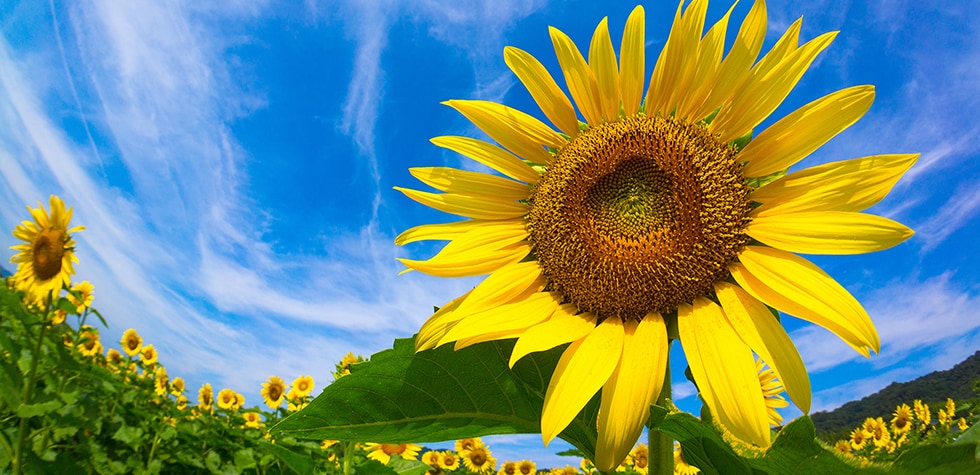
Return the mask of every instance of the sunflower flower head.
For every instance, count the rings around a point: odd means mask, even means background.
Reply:
[[[908,433],[912,427],[912,421],[913,417],[912,410],[907,404],[900,404],[895,410],[893,419],[891,421],[892,432],[896,435],[900,435]]]
[[[68,300],[74,305],[76,306],[76,312],[80,314],[91,305],[94,299],[94,295],[93,292],[94,286],[87,281],[82,281],[82,282],[72,286],[67,296]]]
[[[638,444],[630,453],[629,460],[634,471],[642,475],[646,475],[648,472],[648,467],[649,463],[648,458],[648,448],[646,444]]]
[[[913,405],[913,410],[916,418],[920,423],[922,428],[928,427],[931,423],[931,413],[929,405],[924,403],[920,400],[914,400]]]
[[[67,312],[62,309],[57,309],[52,313],[51,321],[52,325],[60,325],[64,323],[67,317]]]
[[[70,286],[70,277],[75,273],[73,264],[78,262],[72,233],[83,231],[85,226],[70,227],[72,208],[66,208],[62,199],[52,194],[49,199],[50,215],[40,202],[37,208],[27,207],[34,221],[24,221],[14,229],[13,235],[25,243],[12,246],[11,249],[20,251],[11,258],[11,262],[17,264],[17,269],[12,278],[15,288],[24,291],[27,302],[40,305],[48,301],[62,289]]]
[[[868,432],[871,434],[871,439],[874,443],[877,449],[886,448],[891,440],[891,435],[888,429],[887,423],[880,417],[873,419],[873,423],[872,430]]]
[[[154,375],[154,389],[155,393],[159,396],[163,396],[167,394],[168,390],[168,383],[169,381],[166,369],[162,365],[156,368]]]
[[[258,412],[247,412],[243,414],[245,421],[245,426],[249,428],[253,428],[257,429],[263,427],[264,425],[262,421],[261,416]]]
[[[121,345],[124,352],[130,356],[135,356],[139,354],[142,347],[142,339],[136,331],[135,329],[130,328],[125,331],[121,339]]]
[[[102,353],[103,346],[102,345],[99,338],[99,333],[92,327],[85,326],[79,332],[76,346],[79,352],[84,356],[91,357]]]
[[[437,468],[444,471],[453,471],[459,469],[460,465],[460,460],[458,455],[452,451],[447,450],[439,452],[439,458]]]
[[[199,390],[198,395],[199,408],[204,411],[211,411],[212,409],[214,400],[212,386],[208,383],[204,383]]]
[[[123,363],[123,359],[122,355],[119,351],[114,348],[107,349],[106,359],[112,366],[109,368],[116,368]]]
[[[851,432],[850,437],[850,443],[851,447],[854,451],[858,451],[864,448],[869,437],[869,433],[865,431],[863,427],[858,427]]]
[[[463,461],[463,465],[471,472],[483,474],[493,473],[496,469],[496,459],[492,456],[492,452],[484,444],[480,444],[465,452],[458,451]]]
[[[141,361],[147,367],[155,365],[158,361],[158,354],[155,348],[152,344],[147,344],[149,345],[142,346],[139,351]]]
[[[283,379],[277,376],[270,376],[268,381],[262,383],[262,388],[260,392],[266,405],[272,409],[276,409],[281,405],[286,393],[286,387]]]
[[[394,240],[399,245],[425,240],[450,241],[436,255],[426,260],[398,259],[409,269],[441,277],[488,276],[472,290],[441,307],[421,328],[415,342],[418,352],[453,342],[456,349],[485,341],[516,338],[510,365],[528,354],[567,344],[547,388],[540,420],[545,443],[559,434],[601,389],[595,467],[606,472],[620,465],[636,441],[664,379],[669,335],[678,335],[701,396],[718,421],[740,439],[763,448],[770,444],[770,415],[753,354],[766,361],[792,401],[806,414],[811,402],[810,380],[799,354],[769,307],[828,328],[866,358],[881,348],[878,335],[866,311],[844,287],[800,254],[860,254],[889,248],[909,238],[913,231],[895,221],[861,212],[884,198],[919,155],[881,155],[838,161],[790,173],[785,171],[862,117],[874,100],[873,86],[848,87],[815,100],[758,131],[837,33],[826,33],[799,45],[801,20],[795,21],[769,51],[759,58],[768,28],[765,1],[754,2],[726,55],[727,14],[704,33],[708,1],[694,0],[685,8],[679,3],[671,30],[647,83],[644,9],[637,6],[626,20],[618,60],[606,18],[597,27],[585,56],[567,35],[552,27],[550,35],[568,94],[535,56],[514,46],[504,48],[504,59],[554,128],[529,114],[495,102],[451,99],[447,103],[497,143],[456,136],[435,137],[431,142],[496,170],[493,174],[442,167],[411,168],[410,173],[437,193],[396,187],[410,199],[468,220],[409,228]]]
[[[957,426],[958,428],[961,432],[966,431],[969,427],[968,423],[964,417],[960,417],[957,422]]]
[[[219,393],[217,399],[217,404],[220,409],[229,410],[236,410],[238,401],[237,394],[232,390],[227,388],[223,388]]]
[[[292,387],[298,397],[305,397],[311,394],[314,388],[314,380],[312,376],[308,375],[296,377],[292,384]]]
[[[182,395],[185,389],[185,381],[180,377],[175,377],[170,383],[170,391],[172,395],[177,396]]]
[[[675,442],[673,454],[674,460],[674,475],[694,475],[701,472],[700,469],[688,463],[684,458],[680,444]]]
[[[454,445],[456,452],[463,456],[467,453],[475,449],[480,448],[485,448],[486,446],[482,439],[478,438],[466,438],[457,440]]]
[[[421,449],[421,446],[414,444],[386,444],[368,443],[365,447],[368,458],[379,461],[383,464],[388,464],[392,455],[397,455],[406,460],[417,460],[418,453]]]

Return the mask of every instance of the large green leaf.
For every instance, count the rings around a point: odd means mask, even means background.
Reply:
[[[722,439],[710,425],[687,413],[680,413],[668,414],[666,408],[655,405],[651,407],[650,428],[666,433],[679,442],[685,460],[690,464],[697,467],[706,475],[719,474],[752,474],[751,470],[746,464]]]
[[[497,341],[478,344],[454,352],[452,345],[415,353],[413,339],[398,339],[392,348],[373,355],[369,361],[353,366],[351,374],[339,379],[329,386],[303,410],[286,418],[272,428],[299,438],[348,440],[385,443],[431,442],[497,434],[536,433],[540,431],[540,416],[545,391],[564,346],[529,355],[518,362],[512,371],[507,364],[514,341]],[[594,397],[560,436],[590,456],[594,454],[596,436],[595,423],[598,410],[598,397]]]

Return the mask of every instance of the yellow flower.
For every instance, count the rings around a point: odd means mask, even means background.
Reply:
[[[518,472],[518,467],[517,462],[511,461],[505,461],[497,472],[497,475],[516,475]]]
[[[966,431],[969,427],[965,418],[961,416],[958,420],[957,425],[960,431]]]
[[[180,377],[175,377],[170,384],[170,389],[171,393],[175,396],[180,396],[184,392],[185,388],[185,381]]]
[[[857,451],[862,449],[865,447],[869,434],[861,427],[855,429],[851,432],[850,443],[853,450]]]
[[[424,463],[428,465],[432,468],[436,469],[440,468],[442,461],[442,451],[429,450],[421,455],[420,460]]]
[[[955,403],[951,398],[947,398],[945,408],[946,408],[946,412],[949,418],[952,419],[955,415],[956,410]]]
[[[478,438],[466,438],[455,441],[455,449],[461,456],[465,456],[468,452],[478,448],[485,448],[486,446],[482,439]]]
[[[834,446],[837,451],[844,453],[851,453],[852,447],[850,441],[846,440],[838,440]]]
[[[580,472],[576,469],[577,468],[567,465],[562,468],[553,468],[549,470],[549,475],[576,475]]]
[[[51,318],[51,323],[54,325],[59,325],[65,322],[67,315],[67,311],[60,309],[56,309],[53,314]]]
[[[245,402],[245,398],[243,394],[239,393],[235,393],[236,400],[235,401],[233,409],[236,410],[244,406]]]
[[[340,364],[343,369],[347,368],[352,364],[353,364],[358,362],[362,360],[351,352],[348,352],[341,360]]]
[[[864,356],[880,349],[879,337],[866,311],[846,289],[800,254],[859,254],[890,248],[913,234],[899,222],[860,212],[882,199],[917,158],[916,154],[874,156],[830,163],[774,179],[860,118],[873,102],[873,86],[858,86],[831,93],[782,118],[744,143],[744,139],[778,107],[813,61],[836,35],[830,32],[797,47],[801,22],[795,22],[764,58],[756,61],[767,31],[765,2],[756,0],[728,55],[722,59],[728,15],[702,37],[707,1],[695,0],[683,12],[680,6],[644,98],[644,11],[637,6],[626,22],[619,65],[605,19],[596,27],[587,62],[567,35],[552,27],[551,38],[571,96],[586,122],[581,126],[573,104],[538,60],[518,48],[505,47],[504,58],[556,129],[519,110],[488,101],[452,100],[447,102],[500,145],[464,137],[436,137],[432,142],[495,169],[504,176],[440,167],[411,168],[414,177],[445,194],[397,188],[410,198],[435,209],[471,219],[410,228],[395,239],[398,245],[424,240],[449,240],[439,253],[427,260],[398,259],[410,269],[444,277],[489,275],[471,291],[441,307],[421,328],[415,343],[418,352],[453,342],[457,349],[480,342],[516,338],[510,364],[528,354],[568,343],[546,390],[540,425],[544,442],[554,439],[601,388],[596,467],[611,471],[623,460],[641,433],[650,405],[660,393],[667,363],[667,335],[676,330],[702,397],[719,422],[742,440],[765,448],[771,442],[768,409],[755,369],[754,352],[768,363],[802,412],[810,411],[811,393],[808,374],[790,338],[766,305],[828,328]]]
[[[121,342],[122,348],[125,353],[130,356],[135,356],[140,353],[142,346],[142,339],[138,334],[135,329],[130,328],[125,331],[122,337]]]
[[[183,410],[186,408],[189,401],[188,399],[185,395],[181,394],[177,396],[176,401],[176,405],[178,410]]]
[[[523,460],[518,463],[517,468],[519,475],[534,475],[536,472],[536,467],[535,463],[529,460]]]
[[[90,306],[94,298],[93,292],[94,286],[87,281],[83,281],[76,285],[72,286],[67,297],[70,302],[76,306],[76,312],[81,313]]]
[[[917,420],[921,421],[923,426],[928,426],[931,422],[931,416],[930,409],[928,404],[923,404],[921,400],[914,400],[913,405],[915,415]]]
[[[214,400],[213,397],[213,391],[210,383],[205,383],[199,390],[198,399],[199,405],[202,410],[207,411],[211,411]]]
[[[99,334],[94,328],[85,326],[79,333],[78,342],[76,346],[80,353],[84,356],[91,357],[101,353],[103,348],[99,338]]]
[[[629,459],[631,462],[634,470],[642,475],[648,474],[648,448],[646,444],[639,444],[631,451]]]
[[[765,365],[765,362],[757,358],[756,361],[756,367],[766,406],[770,425],[775,426],[779,426],[783,421],[782,417],[776,409],[788,407],[788,402],[780,395],[784,390],[782,384],[777,378],[773,370]]]
[[[951,417],[944,408],[940,408],[937,413],[937,422],[939,425],[948,426],[951,422]]]
[[[314,386],[314,381],[312,376],[306,375],[295,378],[293,382],[292,387],[295,391],[298,397],[304,397],[311,394],[313,390]]]
[[[692,475],[702,472],[698,468],[686,462],[679,444],[675,442],[673,455],[674,457],[674,475]]]
[[[458,456],[454,452],[450,451],[440,451],[439,454],[438,468],[442,470],[449,471],[457,470],[460,466],[460,461]]]
[[[147,344],[149,345],[142,346],[140,350],[140,358],[144,365],[149,366],[156,364],[158,360],[158,354],[152,344]]]
[[[165,367],[161,366],[156,369],[155,374],[155,394],[162,396],[167,394],[168,384],[168,376]]]
[[[121,365],[124,361],[120,352],[114,348],[110,348],[106,354],[106,360],[110,363],[115,366]]]
[[[881,417],[874,419],[873,429],[869,432],[873,442],[877,448],[887,447],[891,440],[891,436],[888,430],[888,426]]]
[[[367,456],[384,464],[388,464],[392,455],[398,455],[404,459],[409,460],[416,460],[419,450],[421,450],[421,446],[413,444],[385,444],[367,443],[365,449],[368,453]]]
[[[70,276],[75,273],[73,266],[79,260],[74,252],[75,242],[70,234],[84,230],[84,226],[69,227],[73,209],[65,208],[64,201],[52,194],[49,199],[50,216],[40,202],[37,209],[28,207],[34,221],[24,221],[14,229],[13,236],[26,243],[10,246],[13,250],[21,251],[11,258],[11,262],[17,263],[17,269],[12,278],[15,288],[25,292],[25,299],[30,303],[41,304],[65,287],[70,286]]]
[[[913,418],[912,409],[906,404],[902,404],[896,408],[893,419],[891,421],[892,432],[893,431],[895,435],[901,435],[910,431],[912,427],[912,416]]]
[[[237,409],[236,407],[238,402],[237,395],[232,389],[224,388],[219,392],[217,400],[217,404],[220,409],[231,410]]]
[[[326,450],[328,449],[339,442],[338,440],[326,439],[324,439],[321,443],[321,450]]]
[[[283,379],[277,376],[270,376],[269,380],[262,383],[262,388],[260,392],[266,405],[273,409],[279,408],[285,396],[286,392],[285,384]]]
[[[473,448],[463,453],[457,449],[463,459],[463,463],[467,469],[471,472],[482,474],[493,473],[496,467],[496,461],[491,452],[483,443],[473,446]]]
[[[264,426],[261,419],[261,415],[256,412],[247,412],[243,414],[243,416],[246,422],[245,425],[250,428],[260,428]]]

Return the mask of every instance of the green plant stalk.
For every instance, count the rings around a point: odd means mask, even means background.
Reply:
[[[673,441],[670,436],[658,430],[648,430],[648,475],[673,475],[674,471],[673,448]],[[657,400],[656,404],[660,406],[666,407],[671,397],[671,386],[669,358],[668,356],[665,372],[663,386],[660,394]]]
[[[38,336],[37,342],[33,350],[32,356],[31,365],[22,393],[21,404],[26,405],[31,404],[33,395],[34,388],[36,384],[38,359],[44,339],[45,333],[48,326],[47,322],[50,316],[50,308],[45,314]],[[23,461],[25,446],[27,439],[27,426],[28,418],[21,418],[18,426],[17,437],[14,448],[14,456],[12,462],[13,473],[18,474],[23,473]]]
[[[354,441],[350,441],[345,444],[344,450],[344,454],[343,471],[344,475],[350,475],[351,471],[351,465],[355,443]]]

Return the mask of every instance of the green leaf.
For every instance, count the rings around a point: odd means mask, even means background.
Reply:
[[[286,432],[298,438],[370,441],[382,443],[431,442],[497,434],[536,433],[540,432],[540,414],[547,385],[564,348],[560,347],[530,355],[519,361],[512,370],[507,366],[514,340],[489,342],[454,351],[451,345],[416,353],[413,339],[398,339],[392,349],[375,354],[368,362],[360,364],[357,371],[339,379],[329,386],[303,410],[282,420],[271,430]],[[595,419],[598,412],[598,396],[594,398],[560,436],[587,454],[594,454],[596,436]]]
[[[655,405],[651,407],[651,428],[665,433],[669,435],[680,443],[684,458],[688,463],[699,468],[705,475],[720,474],[751,474],[752,470],[743,460],[739,458],[710,425],[687,413],[679,413],[669,414],[666,408]]]
[[[820,445],[816,440],[814,425],[809,416],[804,415],[792,421],[782,428],[763,459],[749,460],[753,467],[770,473],[818,474],[829,473],[842,474],[855,473],[857,469],[845,462],[830,449]]]
[[[139,427],[123,425],[113,434],[112,438],[128,445],[135,450],[141,445],[143,439],[144,431]]]
[[[300,474],[309,473],[314,473],[314,463],[312,459],[306,455],[299,454],[279,445],[262,440],[260,443],[263,450],[274,454],[286,464],[293,471]],[[208,466],[210,469],[210,462]]]
[[[924,475],[958,474],[975,473],[980,472],[980,467],[975,459],[975,453],[978,447],[976,443],[963,443],[944,446],[931,444],[918,446],[911,449],[899,456],[894,463],[894,467],[909,474]]]
[[[398,456],[391,458],[387,466],[389,468],[399,475],[422,475],[431,468],[428,465],[418,460],[407,460]]]
[[[44,402],[32,404],[22,404],[17,407],[16,412],[17,416],[23,418],[27,418],[39,416],[50,413],[62,407],[62,402],[56,399]]]
[[[256,467],[255,454],[252,448],[245,448],[235,452],[233,460],[236,470],[242,471]]]

